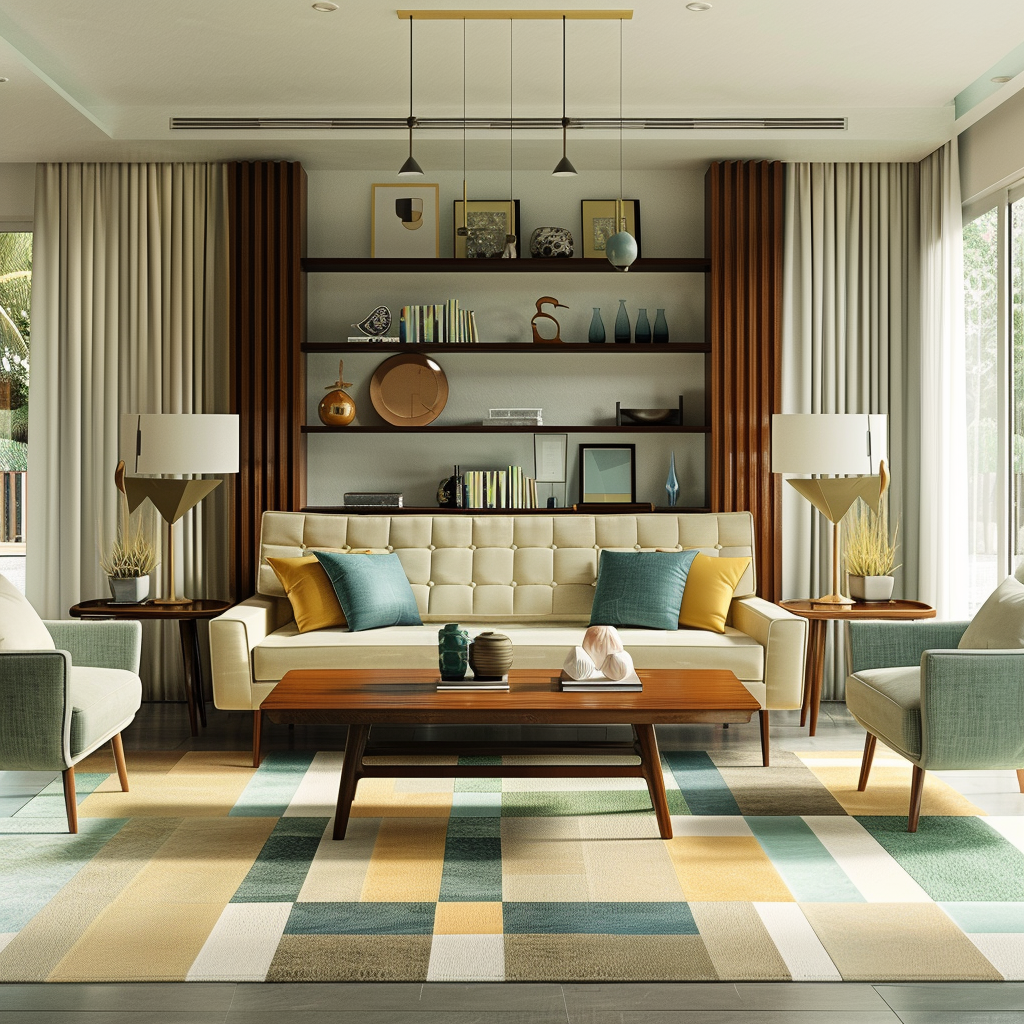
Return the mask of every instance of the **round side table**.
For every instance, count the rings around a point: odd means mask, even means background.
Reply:
[[[86,619],[178,620],[184,671],[184,685],[192,736],[197,736],[199,720],[204,728],[207,724],[202,679],[201,660],[197,627],[197,621],[211,619],[232,608],[232,602],[208,599],[197,599],[182,605],[160,605],[150,602],[135,604],[114,603],[107,598],[81,602],[72,607],[69,613],[72,617]]]
[[[779,601],[780,607],[809,621],[809,632],[805,666],[805,683],[800,725],[804,727],[809,714],[810,720],[809,735],[815,736],[821,697],[825,655],[827,622],[831,620],[909,620],[935,618],[936,610],[923,602],[907,600],[893,600],[882,602],[862,602],[844,606],[817,604],[808,600]]]

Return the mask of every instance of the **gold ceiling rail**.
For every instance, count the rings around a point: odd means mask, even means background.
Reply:
[[[503,20],[560,20],[564,17],[568,20],[631,20],[633,16],[633,9],[613,10],[474,10],[398,10],[397,15],[400,20]]]

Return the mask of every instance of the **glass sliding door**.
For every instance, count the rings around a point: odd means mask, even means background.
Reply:
[[[1009,534],[1009,570],[1014,572],[1024,559],[1024,197],[1011,195],[1009,210],[1010,232],[1010,290],[1008,363],[1006,374],[1008,385],[1008,437],[1006,455],[1009,471],[1011,500]]]

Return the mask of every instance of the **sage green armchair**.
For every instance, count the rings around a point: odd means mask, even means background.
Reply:
[[[122,792],[129,789],[120,732],[130,724],[141,704],[141,683],[138,673],[141,648],[141,623],[134,621],[45,622],[58,649],[33,651],[0,651],[0,770],[37,771],[62,771],[69,832],[78,833],[74,765],[107,742],[111,743]]]
[[[960,650],[956,648],[969,623],[965,622],[849,622],[850,673],[846,682],[846,705],[853,716],[867,731],[858,790],[866,788],[877,739],[914,764],[907,832],[917,831],[926,770],[1016,769],[1019,787],[1024,794],[1024,650]]]

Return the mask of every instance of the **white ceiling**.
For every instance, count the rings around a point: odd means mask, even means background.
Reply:
[[[304,0],[0,0],[0,101],[0,162],[58,159],[193,159],[252,156],[300,159],[310,167],[370,169],[390,165],[402,151],[400,134],[320,132],[176,132],[168,127],[173,116],[406,116],[408,97],[408,26],[381,0],[339,0],[338,12],[319,14]],[[1024,39],[1024,4],[1017,0],[891,0],[863,0],[855,5],[826,0],[714,0],[710,12],[691,13],[683,0],[636,0],[634,20],[623,23],[625,115],[846,116],[847,132],[644,133],[626,146],[626,165],[658,167],[713,157],[757,156],[790,159],[917,159],[948,139],[953,129],[952,98]],[[568,26],[568,114],[612,117],[618,113],[618,22],[570,22]],[[424,117],[462,114],[463,23],[418,21],[415,25],[416,113]],[[514,114],[560,115],[561,37],[559,22],[515,22]],[[509,108],[509,22],[470,21],[467,26],[468,112],[472,116],[506,114]],[[461,167],[461,138],[419,132],[416,153],[425,167]],[[614,166],[618,148],[588,132],[570,136],[570,154],[579,166]],[[516,141],[516,166],[549,167],[558,142],[542,132]],[[473,165],[501,167],[507,161],[508,141],[492,133],[473,139]],[[475,0],[479,8],[536,7],[536,0]]]

